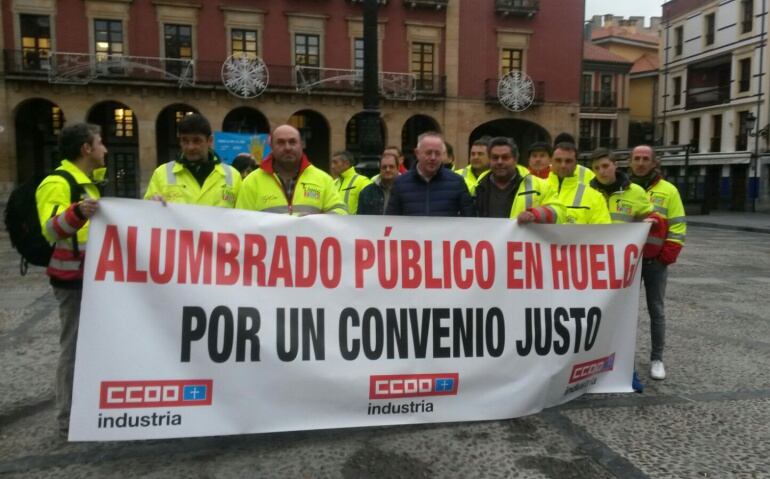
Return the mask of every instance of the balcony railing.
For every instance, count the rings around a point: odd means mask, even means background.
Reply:
[[[499,78],[485,79],[485,99],[487,103],[498,103],[499,100],[498,95],[498,90]],[[533,102],[536,105],[545,103],[546,98],[546,83],[543,81],[534,81],[535,96]]]
[[[730,102],[730,85],[724,85],[715,87],[696,89],[689,89],[687,93],[685,109],[693,109]]]
[[[748,135],[744,134],[745,135],[738,135],[736,136],[735,145],[735,151],[747,151],[748,149]]]
[[[86,84],[92,81],[105,81],[125,83],[175,83],[181,86],[204,85],[222,85],[222,61],[199,61],[150,57],[113,56],[98,60],[95,55],[75,53],[53,53],[44,61],[30,61],[29,55],[25,58],[21,51],[4,50],[5,74],[10,77],[35,78],[53,83]],[[268,65],[269,77],[268,91],[291,91],[362,94],[363,86],[362,71],[319,68],[299,68],[289,65]],[[446,77],[442,75],[419,76],[406,73],[396,73],[380,72],[380,88],[384,98],[397,99],[433,98],[446,96]],[[309,88],[299,88],[312,82],[314,75],[318,83]]]
[[[538,13],[540,6],[540,0],[495,0],[495,9],[496,13],[506,16],[508,15],[515,16],[522,16],[531,18]]]
[[[710,146],[709,151],[712,152],[720,152],[721,150],[721,137],[714,137],[710,138]]]
[[[438,10],[445,9],[448,4],[448,0],[404,0],[404,5],[408,7],[413,8],[421,7],[430,8]]]
[[[581,106],[585,107],[606,108],[617,108],[617,92],[596,91],[591,92],[583,92],[581,100]]]
[[[618,149],[618,137],[581,137],[579,140],[579,151],[586,152],[599,148]]]

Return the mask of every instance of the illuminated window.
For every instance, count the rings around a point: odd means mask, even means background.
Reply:
[[[62,126],[62,114],[61,109],[57,106],[51,106],[51,121],[52,131],[54,135],[58,135],[60,133]]]
[[[233,29],[231,32],[231,45],[232,55],[250,58],[256,58],[258,54],[257,31],[253,30]]]
[[[33,70],[47,70],[50,68],[49,59],[51,47],[50,20],[48,16],[40,15],[25,15],[23,14],[19,16],[20,26],[23,68]]]
[[[134,135],[133,113],[131,109],[116,108],[114,111],[115,131],[115,137],[133,137]]]
[[[522,50],[518,49],[502,49],[501,54],[501,71],[502,77],[513,70],[522,71]]]
[[[185,116],[190,115],[196,113],[192,111],[176,111],[175,114],[175,124],[179,125],[178,124]]]
[[[118,20],[100,20],[98,19],[94,21],[94,30],[95,52],[97,61],[105,61],[114,56],[120,56],[124,54],[123,27],[122,21]]]

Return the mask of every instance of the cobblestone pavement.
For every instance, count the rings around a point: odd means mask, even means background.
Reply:
[[[683,256],[670,271],[667,311],[669,317],[666,358],[669,376],[663,383],[649,380],[649,322],[644,306],[640,306],[637,363],[646,388],[644,394],[592,395],[533,416],[504,421],[373,428],[122,443],[65,443],[55,436],[53,394],[58,328],[56,306],[43,272],[36,270],[23,278],[18,275],[18,259],[5,234],[0,233],[0,443],[0,478],[78,478],[82,477],[213,478],[267,477],[290,478],[442,477],[559,478],[770,478],[770,332],[766,291],[770,285],[770,235],[691,226]]]

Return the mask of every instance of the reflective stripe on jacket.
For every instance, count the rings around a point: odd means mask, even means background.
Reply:
[[[57,175],[47,176],[36,189],[36,201],[38,216],[44,237],[54,243],[54,250],[46,272],[52,278],[52,282],[81,282],[83,274],[83,264],[88,236],[89,222],[75,212],[75,204],[70,202],[72,198],[69,184],[65,178]],[[100,199],[99,190],[89,177],[73,163],[65,159],[57,170],[67,171],[83,189],[85,197]],[[75,254],[72,236],[77,236],[77,246],[78,254]]]
[[[334,184],[347,207],[349,214],[356,214],[358,210],[359,196],[362,190],[372,182],[366,176],[358,174],[353,166],[341,173],[340,177],[334,180]]]
[[[610,224],[611,220],[606,201],[602,194],[589,186],[590,181],[596,176],[585,167],[578,165],[572,176],[561,179],[552,170],[547,181],[549,186],[557,192],[558,200],[566,209],[566,223],[575,224]]]
[[[647,188],[647,193],[653,205],[655,212],[666,218],[667,222],[667,229],[665,242],[657,258],[662,264],[669,265],[676,261],[686,239],[686,220],[684,207],[678,189],[659,175]]]
[[[347,208],[335,186],[334,181],[328,174],[312,165],[307,158],[303,155],[291,200],[289,199],[278,175],[273,171],[273,155],[269,155],[262,163],[259,169],[250,174],[244,181],[237,203],[236,208],[299,216],[318,213],[347,214]]]
[[[647,191],[655,211],[665,217],[668,222],[667,240],[680,245],[684,244],[686,237],[686,220],[684,207],[678,189],[671,183],[661,178],[657,181],[655,181]]]
[[[565,222],[567,217],[565,208],[559,201],[555,192],[546,181],[531,174],[527,173],[520,185],[517,191],[512,207],[510,217],[517,218],[520,213],[524,211],[529,211],[535,214],[537,223],[554,223],[561,224]]]
[[[161,195],[166,202],[234,208],[236,203],[242,181],[240,173],[229,165],[222,163],[217,163],[212,171],[201,186],[190,171],[177,161],[171,161],[156,168],[151,178],[144,199],[150,199],[156,194]]]

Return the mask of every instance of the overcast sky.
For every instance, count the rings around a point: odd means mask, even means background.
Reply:
[[[663,0],[585,0],[586,6],[586,19],[590,19],[594,15],[602,15],[610,13],[619,16],[627,17],[631,16],[643,16],[647,18],[654,16],[661,16],[662,11],[661,6],[664,2]],[[648,20],[646,20],[645,24],[648,24]]]

